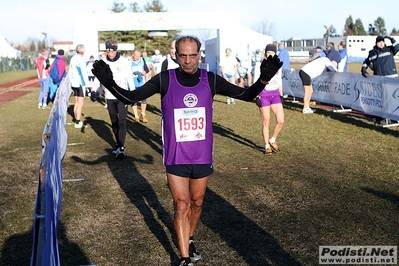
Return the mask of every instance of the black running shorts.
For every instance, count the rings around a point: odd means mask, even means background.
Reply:
[[[186,165],[167,165],[166,167],[166,171],[167,173],[182,177],[188,178],[197,179],[209,176],[213,173],[213,165],[211,164],[188,164],[190,165],[184,164]]]

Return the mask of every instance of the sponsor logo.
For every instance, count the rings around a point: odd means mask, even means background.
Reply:
[[[183,100],[185,105],[188,107],[195,107],[198,103],[198,99],[196,95],[191,93],[190,93],[186,95],[185,95]]]

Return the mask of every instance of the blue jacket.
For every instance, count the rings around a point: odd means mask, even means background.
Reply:
[[[278,55],[279,59],[283,62],[282,68],[285,69],[290,69],[290,60],[288,51],[284,48],[280,48],[282,49],[279,49],[279,53]]]
[[[348,61],[348,57],[346,48],[343,48],[343,49],[339,51],[341,58],[341,63],[343,64],[339,64],[339,71],[342,72],[347,72]]]
[[[396,39],[391,38],[392,46],[385,46],[381,49],[377,46],[370,50],[367,58],[363,61],[362,69],[366,69],[369,67],[373,70],[373,74],[375,75],[391,77],[398,77],[398,73],[396,67],[394,59],[394,55],[399,51],[399,43],[394,40]]]

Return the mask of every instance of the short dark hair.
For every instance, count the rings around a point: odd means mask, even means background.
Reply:
[[[326,46],[329,47],[334,47],[334,43],[332,42],[328,42]]]
[[[58,55],[64,55],[64,51],[65,50],[62,49],[58,50]]]
[[[196,37],[195,36],[183,35],[185,36],[181,36],[176,39],[175,48],[176,46],[176,54],[179,54],[178,47],[180,42],[183,41],[187,40],[191,42],[196,42],[197,44],[197,50],[198,54],[200,52],[201,44],[200,40]]]

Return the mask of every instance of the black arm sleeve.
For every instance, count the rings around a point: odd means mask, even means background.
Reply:
[[[247,88],[242,88],[229,82],[222,77],[218,75],[216,75],[216,94],[220,94],[237,99],[250,102],[251,100],[252,102],[254,98],[259,95],[262,90],[264,89],[265,85],[261,83],[259,78],[252,86],[251,86]]]
[[[160,84],[158,75],[156,75],[147,82],[142,86],[136,89],[137,90],[130,91],[123,89],[116,85],[110,88],[107,88],[115,97],[121,101],[126,104],[131,104],[141,100],[146,99],[159,92],[160,92]]]

